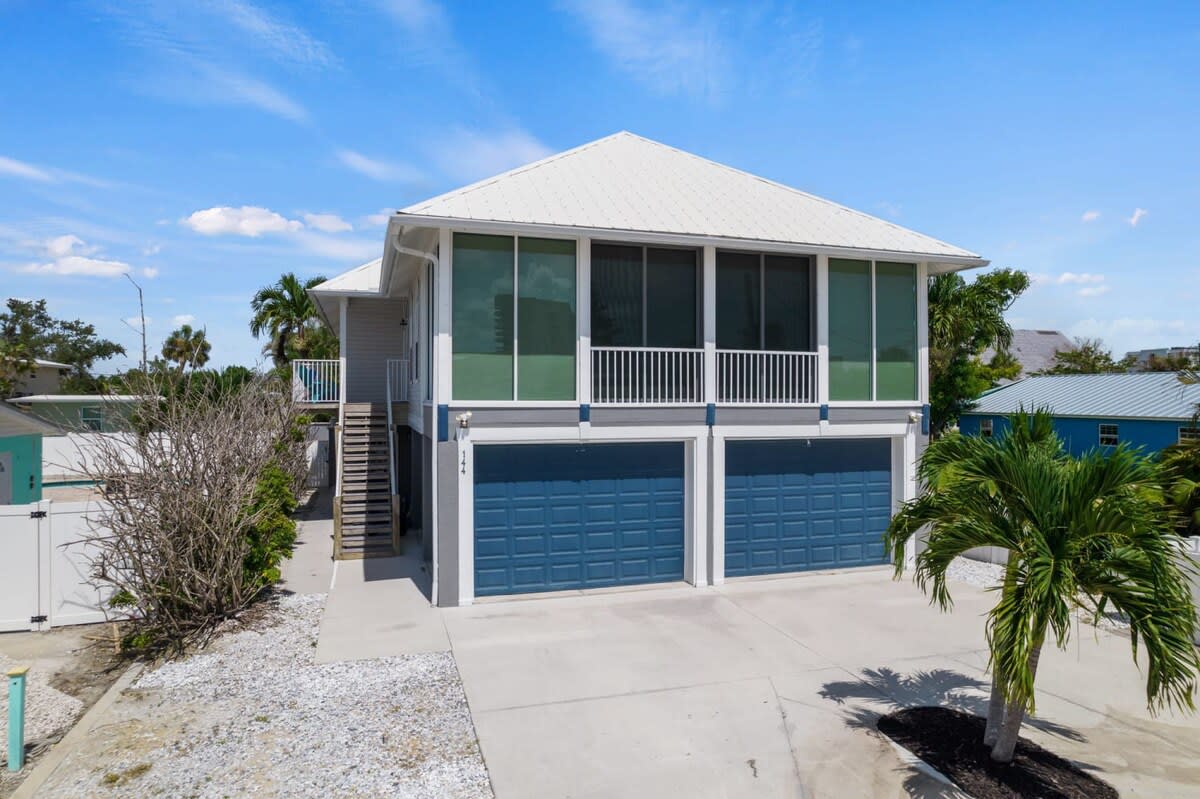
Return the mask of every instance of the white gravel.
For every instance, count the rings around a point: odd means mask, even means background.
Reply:
[[[52,796],[167,797],[492,797],[457,668],[450,653],[432,653],[365,661],[314,664],[313,658],[324,595],[294,595],[279,598],[267,622],[220,637],[207,652],[162,666],[142,676],[123,700],[125,721],[105,729],[111,739],[47,788]]]
[[[27,744],[35,744],[66,732],[83,710],[83,703],[78,699],[53,688],[48,684],[48,676],[43,670],[33,669],[27,674],[25,739]],[[0,742],[6,742],[8,731],[8,693],[6,685],[0,692]],[[6,656],[0,654],[0,677],[19,664]],[[7,746],[0,750],[0,763],[7,763]]]

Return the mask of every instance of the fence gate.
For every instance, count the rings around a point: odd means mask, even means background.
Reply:
[[[49,557],[49,531],[38,505],[0,505],[0,606],[0,632],[39,629],[47,611],[49,586],[42,583]]]

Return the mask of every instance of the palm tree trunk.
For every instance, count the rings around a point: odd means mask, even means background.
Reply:
[[[991,759],[998,763],[1010,764],[1013,758],[1020,731],[1025,715],[1025,702],[1021,700],[1013,700],[1008,703],[1004,716],[1004,720],[999,731],[999,735],[991,753]],[[1032,679],[1036,677],[1036,673],[1043,641],[1042,636],[1038,636],[1037,643],[1029,657],[1028,665]]]
[[[989,747],[993,747],[997,742],[1005,716],[1005,703],[998,673],[993,666],[991,690],[988,709],[987,722],[984,735],[984,744]]]
[[[987,720],[984,736],[984,745],[994,747],[999,738],[1002,725],[1005,719],[1005,703],[1003,692],[1000,688],[1000,680],[997,667],[993,665],[992,681]],[[1007,595],[1016,584],[1017,573],[1015,553],[1009,549],[1002,592]]]

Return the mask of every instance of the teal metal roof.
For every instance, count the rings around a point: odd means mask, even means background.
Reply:
[[[1000,415],[1012,413],[1022,408],[1029,410],[1047,407],[1057,416],[1154,419],[1182,420],[1191,418],[1196,412],[1200,397],[1200,385],[1185,386],[1173,372],[1078,375],[1051,375],[1030,377],[984,394],[968,412],[974,414]]]

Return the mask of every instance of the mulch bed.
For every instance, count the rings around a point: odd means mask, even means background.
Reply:
[[[1004,766],[990,760],[990,748],[982,743],[986,719],[949,709],[936,707],[920,707],[902,710],[882,717],[877,724],[879,730],[953,781],[960,789],[978,799],[1024,799],[1028,797],[1045,797],[1049,799],[1117,799],[1119,794],[1113,787],[1089,774],[1073,763],[1023,738],[1019,739],[1013,762]]]

